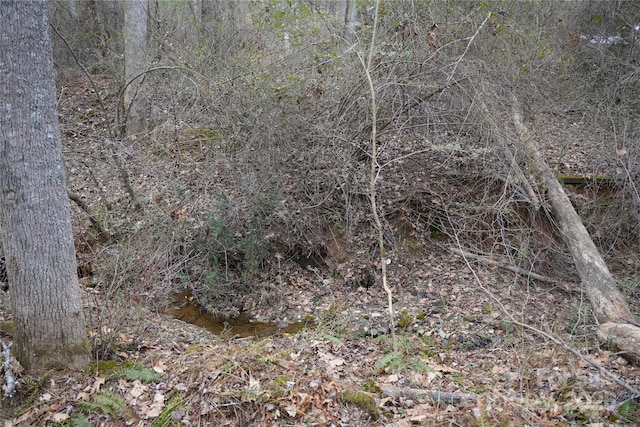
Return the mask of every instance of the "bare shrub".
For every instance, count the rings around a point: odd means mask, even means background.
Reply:
[[[237,8],[222,11],[217,25],[207,26],[191,2],[162,3],[153,20],[151,68],[145,77],[149,99],[153,99],[151,133],[134,140],[114,141],[116,152],[128,171],[145,210],[118,217],[107,207],[125,204],[126,197],[102,148],[82,151],[82,174],[94,175],[96,200],[109,224],[125,234],[135,229],[134,238],[118,241],[118,249],[136,262],[125,280],[157,287],[158,296],[184,285],[201,296],[243,295],[268,285],[269,280],[241,281],[244,273],[273,263],[274,252],[291,259],[303,253],[326,257],[339,239],[349,254],[363,264],[374,262],[370,250],[375,241],[368,206],[368,145],[372,119],[364,95],[367,87],[357,62],[357,46],[366,44],[372,17],[362,8],[354,25],[347,28],[342,20],[311,2],[238,3]],[[455,235],[471,248],[501,256],[526,269],[568,271],[569,260],[554,237],[553,224],[544,209],[536,209],[544,200],[544,184],[528,190],[515,171],[526,168],[527,159],[515,151],[505,161],[510,135],[501,129],[508,110],[501,97],[512,90],[525,100],[529,123],[540,139],[549,142],[545,152],[558,173],[601,174],[609,176],[629,194],[636,209],[630,210],[627,197],[612,199],[626,216],[609,213],[580,194],[574,197],[596,238],[601,229],[601,243],[612,249],[637,230],[638,193],[634,77],[631,55],[636,46],[574,46],[569,33],[595,33],[580,25],[596,6],[551,2],[397,2],[380,16],[379,34],[371,72],[378,102],[380,214],[394,250],[409,250],[412,235],[427,236],[434,246]],[[599,33],[608,33],[618,18],[611,12]],[[145,177],[164,183],[162,188],[149,188]],[[69,36],[70,46],[80,49],[80,36]],[[634,21],[632,6],[623,20],[626,25]]]

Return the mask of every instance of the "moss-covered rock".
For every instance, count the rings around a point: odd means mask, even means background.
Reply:
[[[373,396],[368,393],[361,391],[355,391],[348,389],[342,393],[341,400],[343,403],[355,405],[356,406],[367,413],[375,420],[379,418],[380,414],[377,406]]]

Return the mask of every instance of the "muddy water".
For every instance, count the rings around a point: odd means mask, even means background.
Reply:
[[[215,334],[219,335],[224,334],[228,336],[251,337],[264,337],[282,333],[296,333],[308,325],[304,322],[291,323],[284,327],[280,327],[274,323],[253,321],[247,313],[240,313],[239,317],[231,318],[223,318],[203,311],[190,294],[183,293],[174,295],[172,303],[166,312],[175,318],[204,328]]]

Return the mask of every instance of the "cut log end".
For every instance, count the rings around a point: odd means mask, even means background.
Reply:
[[[612,343],[614,348],[618,349],[619,355],[630,363],[640,366],[640,327],[629,323],[620,323],[608,322],[599,326],[597,333],[599,339]]]

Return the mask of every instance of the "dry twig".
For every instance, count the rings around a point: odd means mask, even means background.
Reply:
[[[561,281],[509,264],[505,262],[481,255],[472,253],[461,249],[450,247],[450,251],[463,257],[473,259],[484,264],[497,266],[532,279],[552,284],[560,288],[569,294],[577,292],[572,289],[573,285],[567,282]]]

